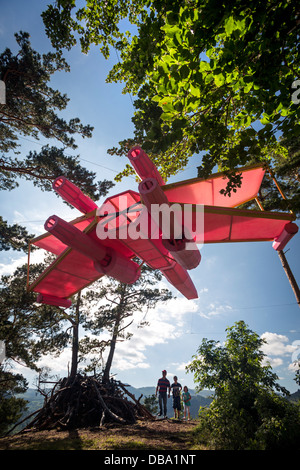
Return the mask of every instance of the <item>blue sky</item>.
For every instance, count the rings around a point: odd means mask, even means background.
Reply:
[[[243,244],[206,245],[201,249],[202,259],[200,265],[190,273],[200,295],[197,300],[188,301],[179,294],[169,304],[148,312],[146,317],[151,325],[145,329],[136,329],[142,315],[136,315],[131,329],[134,334],[131,341],[117,345],[112,371],[118,379],[137,387],[146,386],[155,386],[162,369],[167,369],[170,381],[176,374],[182,384],[194,388],[193,377],[185,373],[184,367],[191,359],[204,337],[223,342],[226,336],[225,329],[240,320],[244,320],[249,327],[267,340],[265,352],[282,385],[292,392],[297,390],[291,361],[300,353],[300,311],[277,254],[270,243],[247,243]],[[67,94],[70,99],[68,107],[62,114],[66,119],[78,116],[84,124],[90,123],[95,128],[91,139],[77,139],[78,149],[67,153],[81,156],[83,166],[97,173],[97,180],[113,179],[117,172],[124,168],[127,160],[108,155],[106,150],[132,134],[133,128],[131,120],[134,111],[129,95],[122,95],[122,84],[105,84],[106,75],[118,58],[113,50],[110,60],[106,61],[97,49],[93,47],[88,55],[83,55],[79,48],[74,48],[64,56],[71,67],[71,73],[57,73],[52,80],[52,86]],[[10,192],[2,192],[0,200],[1,215],[11,223],[19,222],[36,235],[44,232],[43,225],[48,216],[54,213],[68,220],[77,216],[78,212],[70,209],[53,194],[40,191],[29,182],[20,181],[20,187]],[[15,1],[2,0],[0,20],[0,47],[1,53],[7,46],[16,52],[14,33],[22,30],[30,33],[33,48],[42,54],[51,50],[50,42],[46,36],[40,14],[49,2],[41,0]],[[26,261],[26,257],[14,252],[2,252],[0,258],[0,273],[5,274],[13,271],[15,267]],[[287,257],[298,283],[300,279],[299,234],[288,245]],[[41,364],[53,367],[53,372],[65,375],[71,352],[67,350],[58,358],[45,358]],[[200,156],[195,156],[189,163],[188,168],[168,181],[173,182],[195,177]],[[31,150],[39,151],[45,140],[35,141],[31,137],[21,140],[20,152],[25,156]],[[134,178],[126,178],[110,191],[110,195],[129,189],[138,190]],[[33,374],[23,369],[18,369],[29,378],[33,379]]]

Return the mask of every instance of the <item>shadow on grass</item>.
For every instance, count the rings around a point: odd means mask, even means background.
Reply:
[[[17,437],[9,438],[0,443],[0,449],[15,450],[121,450],[139,450],[143,451],[164,450],[185,450],[194,448],[195,441],[192,429],[185,430],[185,423],[180,424],[180,428],[178,428],[178,423],[173,422],[167,423],[152,423],[144,423],[133,426],[111,426],[107,428],[99,429],[83,429],[49,433],[33,433]],[[172,427],[174,423],[177,427]]]

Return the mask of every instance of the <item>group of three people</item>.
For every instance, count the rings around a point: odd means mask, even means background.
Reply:
[[[178,381],[177,376],[174,376],[174,382],[171,386],[169,381],[166,377],[167,375],[167,371],[163,369],[162,373],[162,377],[158,381],[155,395],[159,394],[159,407],[160,409],[159,416],[167,416],[167,390],[169,391],[168,396],[169,398],[172,389],[173,401],[174,417],[178,419],[180,418],[181,404],[181,398],[180,393],[182,390],[182,386]],[[182,395],[184,406],[184,419],[186,419],[186,415],[188,416],[188,420],[190,420],[190,405],[191,395],[189,394],[188,387],[184,385]]]

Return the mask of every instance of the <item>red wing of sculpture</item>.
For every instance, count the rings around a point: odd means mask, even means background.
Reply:
[[[54,215],[48,218],[45,224],[46,234],[31,240],[32,244],[52,253],[57,256],[47,269],[33,282],[28,286],[28,290],[39,293],[38,302],[67,307],[71,304],[70,297],[104,275],[110,276],[122,283],[135,283],[140,275],[140,266],[133,258],[137,258],[154,269],[159,269],[168,281],[188,299],[197,298],[197,291],[187,271],[199,266],[201,256],[197,244],[262,241],[273,241],[274,250],[282,250],[286,244],[298,231],[297,225],[292,222],[295,218],[294,214],[241,209],[236,207],[256,197],[266,170],[260,165],[238,170],[242,177],[241,186],[229,196],[225,197],[221,192],[227,185],[227,176],[219,173],[204,180],[197,178],[173,184],[165,184],[154,164],[141,148],[135,146],[128,154],[129,159],[141,180],[137,192],[129,190],[108,198],[100,208],[76,186],[64,177],[57,178],[53,184],[54,190],[65,200],[84,214],[70,223]]]

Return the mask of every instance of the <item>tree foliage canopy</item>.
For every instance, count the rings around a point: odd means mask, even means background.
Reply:
[[[121,59],[110,72],[107,80],[124,82],[124,91],[135,95],[134,136],[120,143],[119,148],[110,149],[112,154],[124,155],[132,143],[139,143],[151,156],[166,179],[185,167],[192,155],[199,155],[198,176],[207,177],[215,167],[227,172],[254,161],[267,161],[272,165],[274,154],[284,160],[280,165],[281,176],[299,182],[299,155],[291,157],[288,150],[300,137],[300,107],[296,98],[299,94],[296,81],[300,74],[299,39],[300,10],[297,0],[274,1],[252,0],[219,3],[214,0],[175,1],[171,0],[127,0],[111,2],[107,11],[107,2],[89,1],[80,9],[75,0],[63,0],[48,8],[43,16],[47,32],[54,46],[60,49],[73,46],[79,37],[83,53],[93,44],[99,46],[107,58],[110,45],[119,50]],[[121,32],[124,17],[133,25],[133,34]],[[132,171],[128,164],[120,177]],[[299,210],[299,193],[296,202]]]
[[[215,395],[220,396],[229,392],[236,395],[242,396],[244,393],[255,392],[260,389],[270,390],[275,389],[282,392],[288,392],[276,383],[278,377],[272,372],[269,364],[264,365],[263,362],[265,355],[261,349],[266,340],[261,339],[255,332],[251,331],[243,321],[239,321],[232,327],[226,329],[227,333],[227,339],[222,347],[218,342],[204,338],[192,362],[187,369],[194,373],[194,379],[197,385],[200,390],[204,388],[215,389]]]
[[[17,224],[9,225],[0,215],[0,251],[4,250],[5,251],[12,249],[17,251],[26,250],[29,242],[33,235],[28,233],[25,228]]]
[[[66,345],[69,339],[69,334],[61,331],[61,322],[65,320],[61,313],[60,309],[52,306],[44,305],[39,305],[35,303],[35,294],[26,290],[27,264],[20,267],[11,275],[2,276],[1,280],[0,297],[0,340],[4,340],[6,347],[6,356],[7,360],[16,362],[38,371],[36,364],[38,360],[43,354],[60,352]],[[45,269],[45,265],[41,264],[31,265],[30,278],[30,282],[36,277]]]
[[[300,434],[299,415],[300,408],[290,403],[277,392],[288,394],[287,390],[277,383],[278,377],[273,373],[269,364],[264,364],[265,355],[262,350],[264,342],[255,332],[251,331],[243,321],[239,321],[233,327],[227,328],[227,338],[223,347],[217,342],[205,338],[187,369],[194,373],[194,379],[199,389],[208,388],[214,390],[214,399],[208,410],[200,411],[200,426],[199,431],[202,436],[208,433],[210,441],[217,448],[238,450],[239,449],[297,449]]]
[[[59,71],[69,71],[69,67],[65,60],[59,52],[40,55],[31,46],[28,33],[21,32],[15,35],[19,48],[18,54],[14,55],[8,47],[0,56],[0,76],[6,86],[6,104],[0,105],[0,150],[1,154],[0,163],[0,188],[6,190],[10,190],[18,186],[18,178],[24,178],[30,180],[42,190],[52,190],[51,182],[58,176],[64,175],[80,186],[82,190],[94,200],[105,194],[111,185],[109,181],[99,182],[94,181],[96,174],[86,169],[80,164],[78,156],[65,155],[65,151],[68,147],[73,150],[77,148],[75,137],[91,138],[93,128],[89,125],[83,125],[77,117],[67,121],[59,116],[59,112],[65,109],[69,100],[67,96],[52,88],[49,83],[53,74]],[[21,157],[18,149],[20,145],[19,137],[29,137],[39,140],[40,136],[57,141],[62,147],[44,145],[40,152],[32,151],[25,157]]]
[[[67,96],[52,88],[49,83],[53,74],[60,71],[69,71],[69,67],[65,60],[59,52],[40,55],[31,46],[28,33],[21,32],[15,35],[19,49],[15,56],[8,47],[0,55],[0,77],[6,84],[6,103],[0,105],[0,190],[11,190],[17,187],[21,178],[31,181],[35,186],[44,191],[52,191],[52,182],[58,176],[63,175],[79,186],[82,190],[94,200],[98,200],[100,196],[104,196],[113,184],[110,180],[96,181],[96,173],[88,170],[80,164],[80,157],[67,154],[65,149],[69,148],[73,151],[77,146],[75,140],[76,135],[85,138],[91,138],[93,128],[89,125],[83,125],[78,117],[67,121],[59,116],[59,112],[65,109],[69,100]],[[11,225],[0,218],[1,249],[7,250],[11,249],[27,251],[28,240],[32,237],[25,228],[17,224]],[[54,139],[62,147],[43,145],[40,151],[31,151],[25,156],[20,153],[20,139],[29,137],[37,140],[41,137],[48,139]]]

